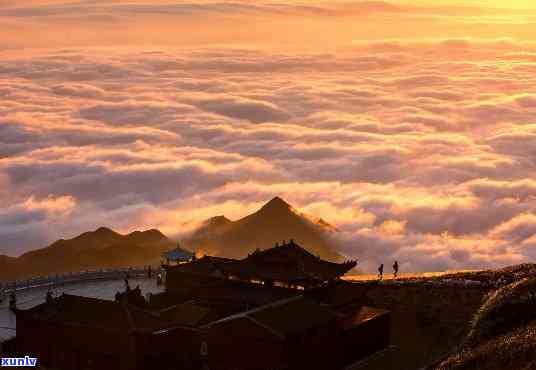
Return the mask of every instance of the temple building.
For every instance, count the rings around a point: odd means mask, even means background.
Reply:
[[[301,290],[316,288],[334,281],[338,279],[356,266],[357,261],[349,261],[342,263],[336,263],[325,261],[307,251],[292,240],[264,251],[257,250],[241,260],[226,259],[207,256],[187,264],[176,266],[166,266],[168,288],[173,289],[178,280],[183,281],[187,275],[190,279],[194,276],[200,279],[207,278],[222,278],[255,284]]]
[[[98,370],[112,370],[159,369],[176,368],[163,366],[155,367],[155,364],[163,361],[167,364],[174,364],[182,369],[197,369],[201,366],[198,351],[204,333],[193,325],[177,325],[164,316],[129,304],[126,300],[110,301],[64,294],[58,297],[29,309],[16,311],[17,322],[16,348],[19,355],[29,355],[38,358],[39,366],[49,368],[67,370],[93,369]]]
[[[117,370],[181,369],[186,370],[291,370],[299,369],[322,370],[328,369],[341,370],[390,346],[391,316],[389,311],[365,306],[358,301],[363,295],[358,285],[338,279],[357,264],[353,261],[339,264],[323,261],[292,241],[265,251],[257,251],[242,260],[236,260],[207,256],[190,262],[172,266],[167,265],[166,291],[144,298],[139,286],[131,290],[127,281],[125,292],[117,292],[115,302],[66,294],[57,297],[47,294],[46,302],[29,309],[15,309],[17,320],[16,338],[10,345],[11,355],[27,355],[39,358],[39,366],[61,370]]]
[[[296,296],[288,299],[281,300],[210,323],[204,327],[208,334],[207,344],[210,349],[208,360],[210,370],[222,370],[241,369],[254,370],[277,369],[341,369],[388,346],[391,321],[389,311],[365,307],[351,309],[351,314],[317,302],[303,296]]]

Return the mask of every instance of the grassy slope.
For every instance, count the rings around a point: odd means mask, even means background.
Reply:
[[[498,271],[500,287],[489,295],[486,301],[476,313],[469,332],[458,352],[448,357],[434,368],[443,370],[450,369],[462,370],[479,369],[507,369],[511,370],[524,369],[536,369],[536,266],[528,264]]]
[[[380,282],[371,281],[354,284],[341,290],[339,299],[352,296],[356,302],[392,310],[393,320],[391,343],[398,347],[388,355],[378,358],[360,369],[427,369],[536,369],[535,335],[536,303],[536,265],[526,264],[499,270],[457,273],[433,277],[421,277]]]

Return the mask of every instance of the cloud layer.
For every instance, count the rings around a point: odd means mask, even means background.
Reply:
[[[184,17],[183,27],[200,12],[221,19],[222,40],[207,30],[196,36],[222,44],[209,46],[198,40],[196,50],[139,45],[131,48],[73,47],[68,43],[32,52],[18,49],[24,37],[7,37],[0,73],[0,253],[14,255],[104,224],[122,230],[155,227],[178,237],[202,220],[220,213],[234,219],[256,209],[273,195],[282,196],[298,208],[326,219],[341,230],[338,240],[345,254],[362,259],[362,269],[373,271],[378,263],[398,259],[405,270],[489,267],[528,261],[536,257],[536,44],[505,39],[454,38],[398,41],[378,35],[378,40],[341,39],[337,51],[326,48],[269,48],[249,45],[249,37],[235,39],[240,45],[226,45],[236,33],[223,25],[232,17],[243,17],[245,23],[276,18],[294,25],[307,13],[316,23],[363,17],[364,33],[368,22],[392,19],[436,22],[440,13],[452,25],[470,21],[470,14],[486,14],[481,20],[498,21],[491,9],[436,8],[373,3],[288,4],[239,2],[218,4],[207,2],[166,4],[116,1],[95,3],[86,18],[103,24],[103,41],[109,25],[120,26],[122,17],[135,14],[148,25],[157,16]],[[24,6],[7,0],[0,17],[24,31],[53,18],[66,24],[79,16],[90,2],[69,4],[51,0]],[[266,40],[261,21],[255,40],[262,44]],[[76,45],[85,43],[76,29],[72,33]]]

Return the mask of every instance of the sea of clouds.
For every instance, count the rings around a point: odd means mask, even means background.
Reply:
[[[249,213],[277,194],[304,212],[324,218],[339,229],[337,239],[345,256],[361,259],[363,270],[373,270],[378,263],[398,259],[405,271],[492,267],[533,260],[536,253],[536,44],[506,40],[482,41],[458,38],[432,41],[362,41],[333,52],[277,51],[264,48],[211,46],[177,49],[146,46],[139,48],[53,48],[30,53],[14,52],[11,46],[3,51],[0,71],[0,253],[14,255],[105,224],[122,231],[155,227],[172,236],[181,236],[201,220],[222,213],[234,220]],[[1,17],[31,17],[20,9],[9,7]]]

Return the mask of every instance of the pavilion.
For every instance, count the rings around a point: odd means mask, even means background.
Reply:
[[[195,257],[195,253],[186,250],[181,248],[179,244],[175,249],[162,253],[162,259],[164,260],[164,264],[169,266],[174,265],[191,262]]]

